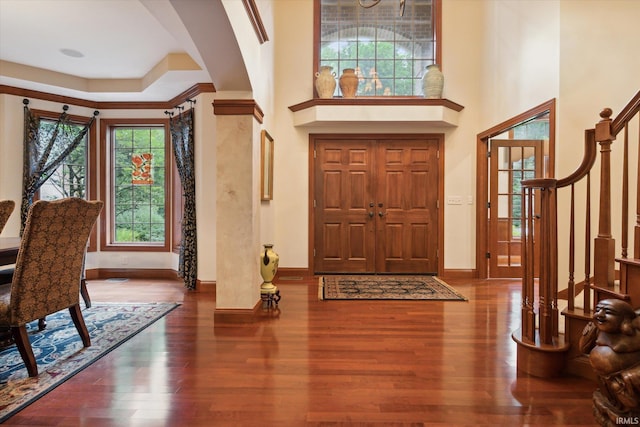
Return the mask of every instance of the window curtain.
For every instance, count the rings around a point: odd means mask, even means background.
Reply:
[[[192,291],[196,288],[197,272],[197,249],[195,171],[194,148],[195,144],[194,137],[194,111],[193,107],[194,101],[187,99],[191,106],[188,111],[173,117],[173,113],[166,112],[170,117],[170,128],[174,155],[182,187],[184,204],[182,223],[182,231],[179,262],[179,275],[183,278],[185,287]],[[180,111],[185,107],[177,107]]]
[[[28,211],[38,190],[71,152],[78,146],[85,136],[99,113],[95,111],[93,116],[83,125],[72,123],[67,113],[69,106],[63,105],[63,111],[58,119],[50,129],[45,131],[40,128],[40,118],[32,113],[28,106],[30,100],[24,99],[24,130],[23,190],[21,208],[21,236],[25,225]]]

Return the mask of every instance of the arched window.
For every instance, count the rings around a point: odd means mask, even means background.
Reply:
[[[422,79],[428,65],[440,63],[440,0],[316,0],[316,24],[318,45],[316,47],[316,67],[331,66],[338,77],[345,69],[354,68],[359,80],[356,96],[423,96]],[[338,84],[334,96],[341,96]]]

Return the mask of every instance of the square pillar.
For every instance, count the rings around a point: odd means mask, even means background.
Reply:
[[[216,311],[246,313],[255,309],[260,302],[260,286],[262,282],[259,271],[260,239],[260,223],[259,219],[260,197],[259,189],[260,179],[260,126],[253,114],[243,114],[244,109],[237,106],[245,106],[246,100],[240,100],[238,105],[228,101],[214,101],[214,112],[216,116],[216,246]]]

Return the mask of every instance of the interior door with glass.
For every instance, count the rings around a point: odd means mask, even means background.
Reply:
[[[521,181],[543,176],[543,140],[502,140],[492,139],[490,153],[489,255],[489,277],[498,278],[522,277],[521,243],[522,225],[521,215],[523,207]],[[537,258],[538,251],[534,250]],[[534,211],[536,202],[534,198]]]

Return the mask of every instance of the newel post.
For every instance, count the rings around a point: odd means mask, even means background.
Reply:
[[[615,138],[611,132],[611,120],[612,110],[606,107],[600,114],[602,120],[595,126],[595,137],[601,148],[601,166],[599,212],[599,226],[598,235],[595,239],[594,244],[594,280],[596,285],[603,286],[613,286],[615,277],[615,241],[612,236],[611,230],[611,144]]]

